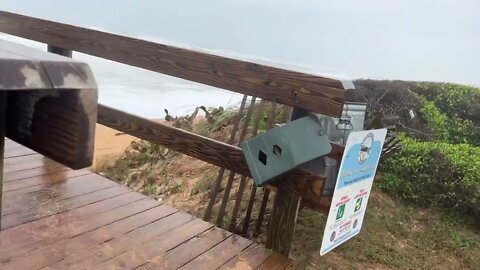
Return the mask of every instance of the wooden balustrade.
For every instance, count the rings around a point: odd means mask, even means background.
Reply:
[[[71,57],[71,52],[76,51],[192,81],[245,94],[241,111],[246,107],[247,95],[252,96],[243,128],[240,128],[240,119],[236,122],[232,139],[239,130],[241,142],[246,138],[248,122],[256,112],[253,137],[258,129],[259,116],[264,113],[265,103],[271,100],[270,116],[268,122],[268,128],[274,127],[274,119],[277,108],[284,111],[283,120],[287,120],[292,106],[299,110],[314,112],[332,116],[340,116],[343,107],[344,91],[342,83],[338,80],[249,62],[132,38],[7,12],[0,11],[0,31],[9,34],[49,44],[49,51]],[[229,228],[245,234],[250,221],[257,194],[257,188],[252,184],[242,228],[235,227],[244,191],[247,186],[247,178],[251,176],[240,147],[232,145],[234,138],[227,144],[186,131],[142,118],[107,106],[98,105],[98,123],[218,166],[220,170],[211,195],[210,203],[215,203],[224,174],[227,169],[230,173],[216,222],[222,224],[230,194],[230,188],[236,174],[240,174],[240,187],[241,193],[237,193]],[[323,177],[301,169],[294,169],[265,188],[259,208],[260,212],[256,221],[258,232],[261,228],[271,191],[276,192],[275,205],[269,230],[269,246],[288,256],[300,197],[305,205],[323,211],[328,211],[330,201],[322,197]],[[343,154],[343,147],[332,143],[332,151],[329,156],[340,161]],[[205,218],[210,219],[213,205],[208,205]],[[258,111],[254,112],[257,97],[261,99]],[[278,108],[276,103],[290,105]]]

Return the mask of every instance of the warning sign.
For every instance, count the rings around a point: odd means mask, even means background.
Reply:
[[[325,229],[320,251],[320,255],[323,255],[335,248],[359,233],[361,229],[371,189],[383,146],[387,131],[386,129],[381,129],[377,130],[373,130],[353,132],[349,135],[340,167]]]

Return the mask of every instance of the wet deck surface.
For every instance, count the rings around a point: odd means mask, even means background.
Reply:
[[[291,269],[291,261],[256,244],[247,239],[232,234],[170,206],[160,204],[156,201],[139,193],[134,192],[123,186],[86,170],[73,171],[7,139],[5,149],[3,199],[3,207],[0,236],[0,269],[196,269]]]

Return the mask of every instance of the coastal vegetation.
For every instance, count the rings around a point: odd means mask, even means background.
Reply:
[[[447,83],[392,81],[356,80],[356,90],[347,92],[348,101],[368,103],[366,126],[375,127],[379,125],[393,127],[393,133],[401,140],[402,150],[382,160],[361,234],[325,256],[320,257],[318,253],[326,217],[322,214],[305,208],[300,211],[297,224],[293,255],[307,269],[357,269],[361,268],[400,269],[474,269],[480,265],[480,88]],[[181,209],[201,216],[208,201],[208,195],[214,184],[218,169],[208,164],[144,141],[135,141],[115,163],[99,169],[100,173],[160,200],[164,200]],[[178,118],[169,123],[177,127],[227,142],[236,113],[235,108],[201,108],[206,116],[200,119],[196,115]],[[272,106],[268,105],[260,120],[259,133],[267,129],[267,116],[271,114]],[[285,118],[279,109],[275,114],[276,123]],[[236,177],[233,189],[238,188],[238,181]],[[259,235],[257,241],[264,239]]]

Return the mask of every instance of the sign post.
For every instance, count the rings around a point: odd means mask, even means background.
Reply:
[[[359,131],[353,132],[349,135],[340,167],[323,237],[320,255],[323,255],[345,242],[359,233],[362,226],[370,193],[387,132],[386,128],[377,130]]]

